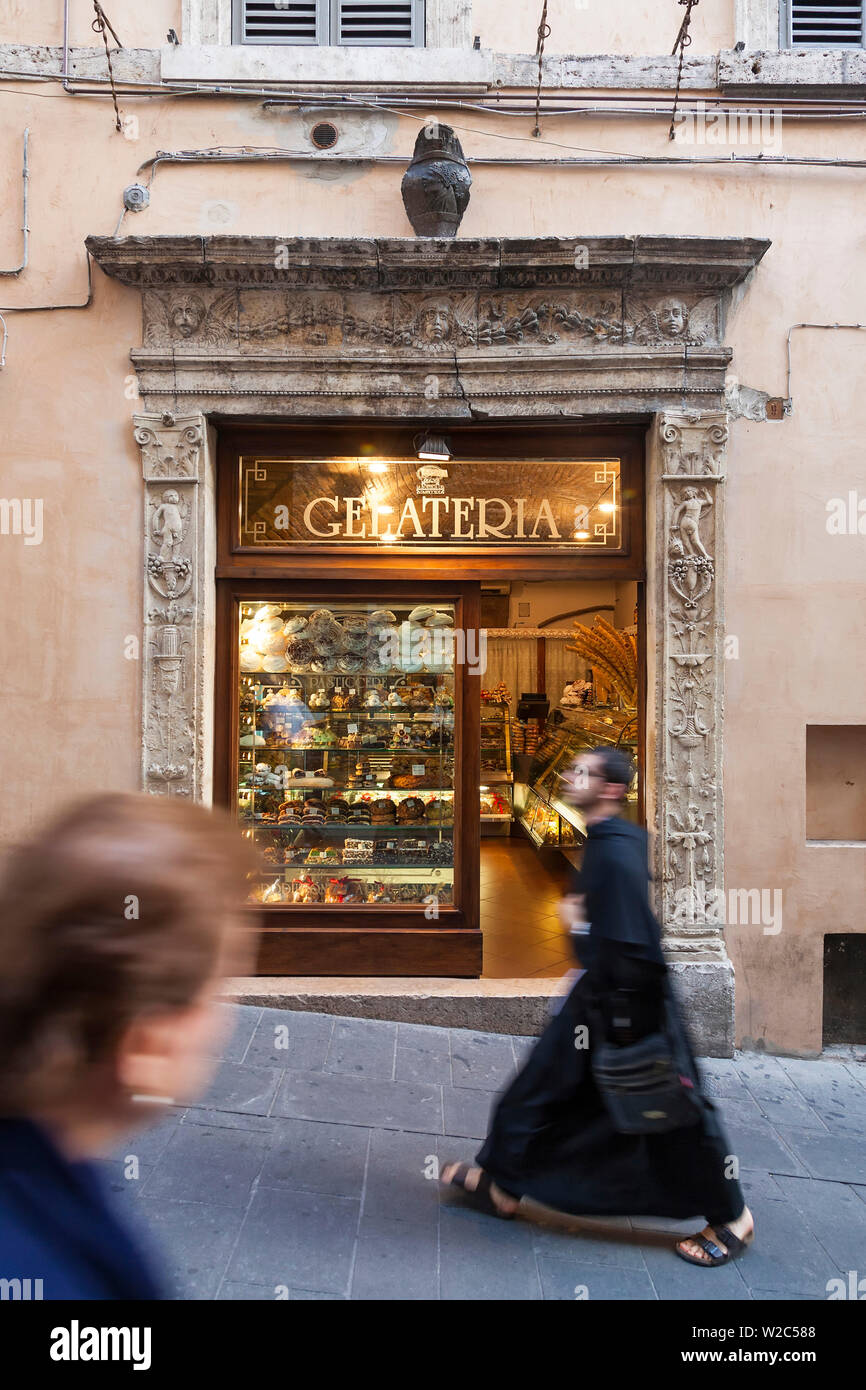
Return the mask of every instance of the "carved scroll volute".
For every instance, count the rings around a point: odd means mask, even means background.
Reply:
[[[201,797],[203,757],[201,716],[203,689],[200,626],[203,620],[202,521],[199,512],[199,490],[203,466],[205,423],[202,415],[177,417],[167,414],[134,416],[135,439],[141,450],[144,485],[144,552],[145,574],[142,653],[143,789],[155,795]]]
[[[723,553],[723,469],[728,431],[726,415],[717,412],[700,415],[676,415],[665,412],[658,421],[661,463],[659,521],[656,552],[663,603],[662,660],[659,666],[657,700],[660,860],[663,920],[668,951],[714,958],[724,956],[723,921],[718,909],[724,876],[721,758],[722,743],[724,608],[720,560]]]

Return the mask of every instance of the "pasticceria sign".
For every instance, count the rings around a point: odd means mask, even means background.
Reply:
[[[450,461],[447,465],[410,459],[347,459],[325,460],[242,458],[241,463],[241,546],[327,546],[336,544],[468,547],[475,545],[620,549],[621,542],[620,460],[533,462]]]

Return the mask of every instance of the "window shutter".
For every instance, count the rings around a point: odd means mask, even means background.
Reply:
[[[327,43],[326,31],[321,24],[322,12],[326,7],[322,0],[240,0],[240,43],[280,44],[306,44]]]
[[[424,45],[423,4],[418,0],[334,0],[331,42],[342,45],[378,45]]]
[[[812,47],[823,48],[860,47],[863,43],[863,3],[842,5],[818,0],[790,0],[790,43],[793,48]]]

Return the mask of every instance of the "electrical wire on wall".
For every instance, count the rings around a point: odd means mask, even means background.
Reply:
[[[93,0],[95,14],[95,18],[91,26],[92,30],[101,35],[104,44],[115,115],[115,124],[117,132],[122,132],[122,125],[119,110],[110,49],[106,35],[106,29],[110,32],[117,45],[118,49],[122,50],[123,46],[98,0]]]
[[[538,72],[536,93],[535,124],[533,135],[540,138],[540,106],[543,75],[543,62],[545,39],[550,36],[551,28],[547,21],[547,15],[548,7],[547,0],[544,0],[541,17],[537,33],[537,45],[536,52],[538,60]]]
[[[682,21],[672,53],[675,56],[679,50],[679,60],[674,101],[669,132],[669,140],[675,139],[674,128],[678,105],[684,60],[685,48],[691,45],[692,41],[689,31],[692,10],[698,4],[700,0],[678,0],[679,5],[686,7],[686,13]]]

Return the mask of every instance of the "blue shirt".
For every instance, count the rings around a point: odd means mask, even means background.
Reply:
[[[0,1118],[0,1279],[31,1281],[31,1297],[35,1297],[35,1280],[42,1280],[42,1299],[98,1299],[149,1300],[163,1297],[163,1292],[142,1250],[120,1222],[107,1197],[96,1163],[70,1160],[60,1152],[44,1128],[25,1118]]]

